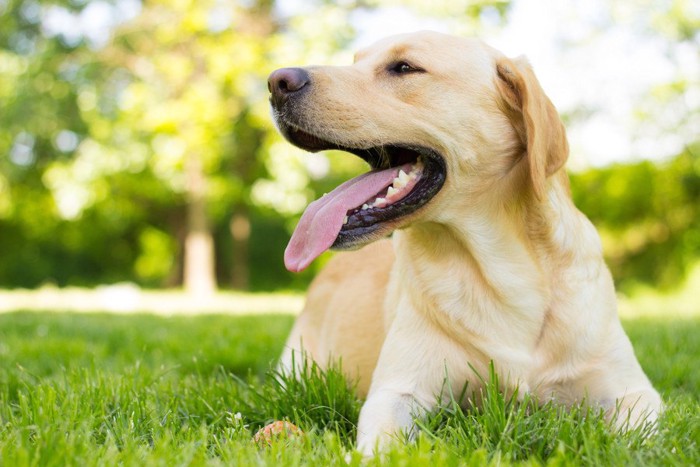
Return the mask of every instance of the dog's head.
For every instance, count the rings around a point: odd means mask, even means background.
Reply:
[[[352,248],[368,243],[415,222],[428,221],[446,222],[485,195],[507,199],[515,195],[543,199],[546,193],[547,179],[563,165],[568,154],[565,132],[555,109],[543,92],[530,67],[524,59],[510,60],[478,40],[457,38],[429,31],[387,38],[358,53],[352,66],[334,67],[283,68],[274,72],[268,77],[273,115],[280,131],[291,143],[310,151],[338,149],[356,154],[370,164],[372,171],[345,183],[307,208],[285,253],[285,262],[289,270],[300,271],[327,248]]]

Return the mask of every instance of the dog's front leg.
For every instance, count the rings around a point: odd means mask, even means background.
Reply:
[[[367,400],[361,410],[358,426],[358,450],[367,456],[386,448],[387,444],[404,433],[411,437],[415,436],[414,418],[421,416],[435,407],[444,384],[447,372],[453,365],[458,352],[454,348],[450,348],[450,341],[439,335],[439,330],[417,313],[404,308],[397,315],[389,330],[375,370]]]

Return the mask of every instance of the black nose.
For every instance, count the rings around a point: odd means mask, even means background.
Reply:
[[[306,70],[299,68],[283,68],[275,71],[268,77],[268,88],[271,94],[271,99],[274,106],[278,107],[282,105],[291,97],[298,94],[307,88],[310,81],[310,76]]]

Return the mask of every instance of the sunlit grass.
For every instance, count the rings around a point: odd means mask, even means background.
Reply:
[[[192,295],[177,289],[162,289],[156,290],[142,289],[130,282],[93,288],[58,288],[51,285],[32,290],[26,289],[0,290],[0,313],[20,310],[74,312],[93,312],[97,310],[116,313],[149,313],[161,315],[186,315],[211,313],[226,314],[247,314],[268,313],[273,309],[276,313],[295,314],[302,310],[304,295],[300,292],[283,292],[267,293],[261,292],[251,293],[232,291],[221,291],[211,295],[201,296]]]
[[[631,318],[643,316],[686,317],[700,317],[700,263],[697,263],[690,271],[685,281],[676,288],[666,292],[661,292],[649,286],[641,285],[635,288],[631,296],[621,296],[619,302],[619,313],[624,318]]]
[[[271,312],[250,316],[223,315],[173,316],[25,312],[0,314],[0,457],[3,465],[288,465],[360,465],[361,457],[352,449],[360,403],[337,372],[312,372],[296,382],[268,372],[281,350],[294,316]],[[485,408],[468,412],[449,404],[422,421],[417,442],[404,446],[400,441],[387,454],[369,464],[406,465],[498,465],[551,463],[557,465],[699,465],[700,373],[696,364],[700,357],[700,317],[672,318],[650,316],[623,320],[642,365],[667,403],[658,434],[645,440],[636,433],[620,436],[611,432],[597,414],[551,406],[539,407],[515,403],[490,388]],[[251,441],[253,432],[274,419],[288,419],[306,433],[301,438],[283,439],[262,450]]]

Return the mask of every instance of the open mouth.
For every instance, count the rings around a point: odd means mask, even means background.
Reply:
[[[368,172],[346,182],[309,205],[301,218],[285,252],[285,266],[291,271],[300,271],[306,268],[316,257],[329,248],[346,249],[361,245],[387,234],[397,226],[401,219],[417,211],[435,196],[444,184],[446,172],[443,158],[433,149],[405,144],[391,144],[368,148],[353,148],[331,143],[301,130],[287,127],[283,132],[290,142],[301,148],[312,152],[330,149],[342,150],[356,155],[368,162],[372,169]]]

